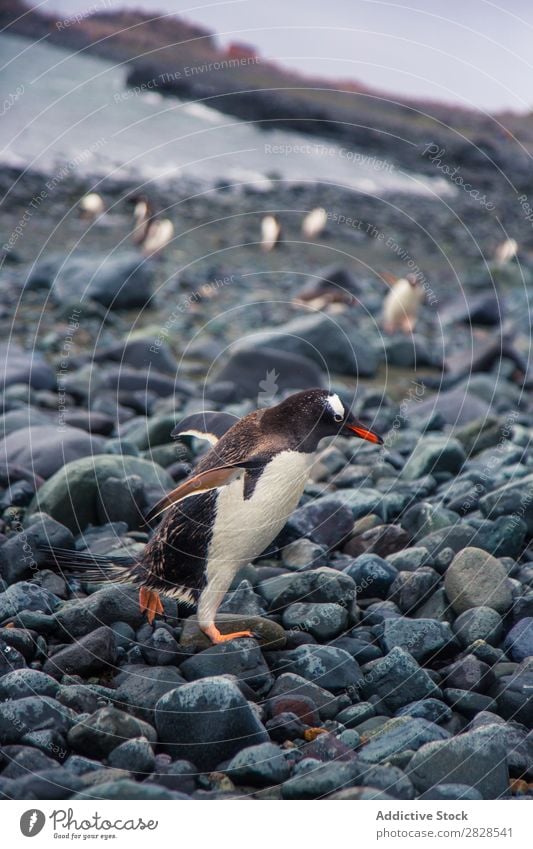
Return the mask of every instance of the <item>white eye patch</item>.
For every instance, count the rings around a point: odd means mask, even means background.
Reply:
[[[327,397],[327,402],[329,406],[333,412],[334,416],[339,416],[344,419],[345,415],[345,409],[340,399],[337,394],[332,394]]]

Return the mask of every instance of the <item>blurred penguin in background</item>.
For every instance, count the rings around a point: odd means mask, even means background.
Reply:
[[[385,332],[392,333],[399,331],[406,333],[411,333],[416,325],[420,305],[424,298],[424,290],[414,273],[395,280],[385,298],[383,308],[383,325]]]
[[[513,238],[507,238],[499,244],[497,246],[494,253],[494,261],[498,267],[502,267],[508,264],[517,256],[518,248],[518,242]]]
[[[323,232],[327,223],[327,214],[324,208],[315,208],[308,213],[303,219],[301,228],[302,234],[306,239],[317,239]]]
[[[172,241],[174,234],[174,227],[170,219],[158,217],[148,197],[140,194],[131,200],[134,204],[133,215],[134,223],[132,236],[134,244],[138,245],[145,256],[152,256],[160,254],[167,245]]]
[[[81,219],[88,221],[93,221],[105,213],[105,204],[101,195],[95,192],[91,192],[83,196],[78,203],[78,208]]]
[[[265,215],[261,222],[261,248],[264,252],[268,252],[274,249],[279,243],[281,239],[281,226],[279,220],[273,215]]]

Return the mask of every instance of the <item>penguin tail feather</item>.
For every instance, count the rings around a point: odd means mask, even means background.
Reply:
[[[49,546],[40,546],[39,550],[44,557],[40,565],[60,573],[66,578],[75,578],[79,580],[90,582],[97,582],[110,581],[114,583],[140,583],[139,564],[135,557],[126,555],[117,555],[116,557],[108,555],[97,555],[89,552],[72,550]]]

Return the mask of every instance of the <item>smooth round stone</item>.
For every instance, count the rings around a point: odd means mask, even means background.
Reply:
[[[172,754],[174,758],[191,760],[201,770],[210,771],[248,746],[269,742],[268,735],[252,708],[234,683],[222,677],[211,677],[185,684],[165,694],[158,702],[155,708],[155,720],[159,738],[165,750]]]
[[[126,770],[137,775],[146,775],[152,773],[155,763],[155,757],[152,747],[147,739],[143,737],[129,739],[122,743],[113,750],[109,757],[109,762],[110,766]]]
[[[308,569],[313,569],[327,565],[327,557],[326,550],[321,546],[305,538],[302,538],[286,545],[281,552],[282,562],[284,566],[292,571],[298,571]]]
[[[348,612],[345,607],[332,603],[316,604],[296,603],[289,606],[283,613],[283,625],[286,630],[296,630],[308,632],[319,641],[324,642],[332,639],[345,631],[348,624]]]
[[[425,800],[445,801],[452,800],[468,800],[477,801],[483,798],[480,792],[475,788],[464,784],[450,783],[446,784],[444,783],[435,786],[421,794],[419,798]]]
[[[465,611],[458,616],[453,625],[453,629],[464,648],[479,640],[483,640],[493,646],[498,644],[501,638],[503,627],[502,617],[498,612],[490,607],[484,606],[478,606]]]
[[[286,636],[282,627],[275,622],[264,617],[252,616],[238,616],[232,613],[219,613],[216,618],[216,625],[223,634],[244,630],[249,630],[254,634],[260,645],[271,650],[283,648],[286,642]],[[197,617],[194,615],[185,620],[180,638],[180,646],[184,648],[192,648],[200,650],[209,648],[213,644],[199,627]]]
[[[279,746],[272,743],[265,743],[245,748],[234,756],[224,770],[235,783],[262,787],[281,783],[289,778],[290,772],[290,764],[285,753]]]
[[[527,617],[516,623],[506,636],[503,644],[506,652],[511,659],[516,662],[520,662],[533,655],[533,617]]]
[[[446,572],[444,584],[446,592],[455,611],[460,614],[469,609],[482,606],[486,606],[504,614],[512,605],[512,595],[507,572],[497,559],[481,549],[468,546],[457,554]]]

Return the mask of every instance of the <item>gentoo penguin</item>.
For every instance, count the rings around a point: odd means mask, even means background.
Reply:
[[[132,237],[135,244],[139,245],[144,255],[151,256],[158,254],[171,242],[174,234],[174,227],[169,218],[159,218],[156,214],[150,201],[144,194],[131,199],[134,204],[133,214],[134,222]]]
[[[398,330],[408,333],[413,331],[416,324],[419,307],[424,297],[424,290],[413,273],[397,280],[385,297],[383,308],[383,323],[386,333],[392,333]]]
[[[264,252],[268,252],[275,248],[281,240],[281,226],[279,220],[273,215],[266,215],[261,222],[261,247]]]
[[[341,434],[355,436],[380,445],[384,441],[354,417],[336,394],[320,389],[297,392],[275,406],[252,412],[229,427],[230,419],[220,423],[215,413],[186,418],[173,432],[172,436],[201,435],[204,424],[211,448],[200,460],[193,474],[157,503],[146,517],[149,522],[163,514],[163,519],[138,560],[127,563],[52,548],[56,564],[84,579],[133,583],[139,587],[139,604],[150,622],[163,611],[160,594],[191,604],[197,601],[199,627],[215,644],[240,636],[252,636],[248,631],[222,635],[215,624],[217,610],[238,569],[259,556],[276,537],[299,502],[315,458],[315,452],[322,438]]]
[[[83,196],[80,200],[78,206],[80,217],[85,220],[94,220],[105,212],[105,205],[101,196],[98,193],[92,192]]]
[[[327,214],[324,208],[319,207],[312,210],[304,217],[301,228],[303,236],[308,239],[314,239],[321,235],[325,228],[327,223]]]
[[[496,247],[494,255],[494,261],[499,267],[503,267],[516,257],[518,250],[518,242],[513,238],[507,238]]]

